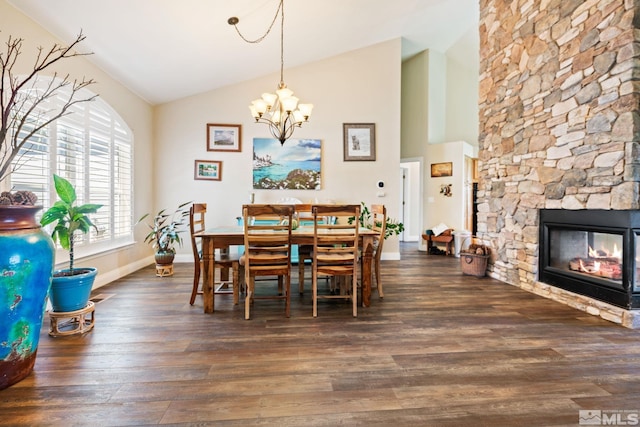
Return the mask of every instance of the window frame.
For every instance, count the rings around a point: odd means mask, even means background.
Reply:
[[[108,198],[108,203],[101,209],[109,209],[107,213],[99,212],[91,215],[91,219],[107,219],[105,227],[110,236],[102,240],[93,228],[88,234],[76,233],[75,259],[81,259],[101,254],[134,244],[134,140],[133,132],[122,117],[103,98],[97,97],[91,101],[76,104],[73,108],[73,114],[63,116],[49,124],[41,135],[36,135],[35,141],[47,148],[46,153],[28,149],[13,162],[23,164],[7,178],[0,186],[2,190],[19,190],[30,185],[41,186],[38,204],[44,207],[39,216],[58,200],[53,181],[53,172],[67,178],[65,170],[60,169],[62,163],[75,163],[79,165],[79,178],[71,180],[78,191],[78,203],[103,203],[95,198]],[[30,172],[21,174],[20,170],[34,160],[36,152],[48,157],[40,162],[47,167],[32,166]],[[63,153],[75,144],[71,138],[81,140],[81,148],[77,157]],[[92,180],[92,172],[96,165],[101,165],[100,171],[106,171],[104,180],[100,181]],[[56,260],[68,260],[68,252],[57,245],[56,252]],[[96,94],[85,88],[77,93],[77,97],[88,98]],[[66,96],[62,89],[53,102],[59,102]],[[103,184],[101,193],[92,195],[92,188],[96,188]],[[60,135],[63,128],[77,130],[72,136],[71,132]],[[47,84],[51,78],[42,78],[41,84]],[[53,226],[49,226],[44,229],[49,233]],[[98,148],[107,148],[99,153]],[[60,163],[60,159],[68,161]]]

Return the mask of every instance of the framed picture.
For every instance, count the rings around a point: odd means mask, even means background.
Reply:
[[[344,161],[376,161],[375,144],[375,124],[371,123],[360,124],[350,123],[344,123],[343,127]]]
[[[222,173],[222,162],[220,161],[199,160],[195,160],[195,172],[194,179],[199,180],[204,180],[221,181]]]
[[[447,162],[443,163],[431,163],[431,177],[445,177],[452,176],[452,162]]]
[[[207,151],[218,151],[241,152],[241,124],[207,124]]]
[[[288,139],[285,145],[281,145],[279,140],[268,138],[253,138],[253,189],[269,189],[280,190],[285,189],[308,190],[321,190],[321,167],[322,141],[318,139]]]

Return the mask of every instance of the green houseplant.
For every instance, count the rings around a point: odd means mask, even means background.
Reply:
[[[149,229],[149,233],[145,237],[144,242],[151,244],[155,251],[155,260],[157,265],[172,265],[175,255],[175,243],[182,247],[182,240],[180,233],[184,231],[185,219],[189,215],[189,211],[187,207],[192,202],[187,202],[178,206],[176,210],[172,213],[167,213],[165,209],[160,210],[155,216],[151,217],[149,213],[145,214],[139,219],[137,223],[142,223],[145,219],[150,218],[146,223]]]
[[[393,235],[398,235],[404,231],[404,224],[392,218],[387,217],[386,222],[385,239]],[[361,227],[372,228],[371,217],[371,213],[369,209],[364,202],[361,202],[362,207],[360,213],[359,220]],[[348,219],[349,225],[355,220],[354,216]]]
[[[54,242],[59,242],[60,246],[69,252],[69,268],[55,271],[53,277],[51,291],[51,303],[55,312],[68,312],[82,309],[87,305],[93,283],[98,269],[91,267],[74,268],[75,250],[74,242],[76,233],[88,233],[92,227],[96,228],[89,218],[88,214],[94,213],[104,205],[90,204],[76,205],[77,198],[75,189],[69,181],[59,176],[54,174],[55,187],[59,200],[44,213],[40,222],[43,227],[56,222],[51,235]]]

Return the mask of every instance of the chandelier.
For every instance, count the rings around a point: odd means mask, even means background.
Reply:
[[[249,107],[250,111],[256,122],[268,125],[271,135],[280,141],[282,145],[291,137],[296,127],[301,127],[302,123],[307,122],[313,108],[313,104],[298,104],[299,99],[293,95],[293,91],[288,88],[284,82],[283,72],[284,68],[284,0],[280,0],[280,3],[272,22],[264,35],[254,40],[249,40],[242,35],[237,26],[239,19],[235,17],[228,18],[228,24],[233,25],[240,37],[247,43],[259,43],[269,34],[279,14],[281,18],[280,51],[280,82],[275,93],[263,93],[261,97],[253,101]]]

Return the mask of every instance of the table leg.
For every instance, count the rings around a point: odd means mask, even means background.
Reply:
[[[370,307],[370,302],[372,279],[373,239],[372,238],[363,239],[363,245],[364,249],[362,252],[362,256],[361,260],[362,264],[362,306],[366,307]]]
[[[214,289],[215,255],[214,239],[211,237],[203,237],[202,241],[203,261],[203,297],[204,313],[214,313],[214,300],[215,296]]]

